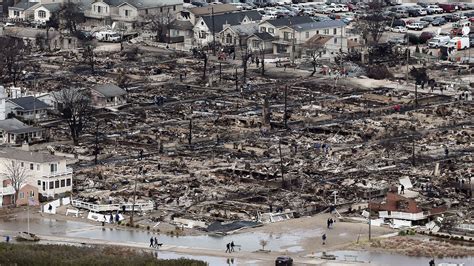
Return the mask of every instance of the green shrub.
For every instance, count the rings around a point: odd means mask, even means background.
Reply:
[[[37,244],[33,245],[23,244],[12,244],[0,243],[0,262],[4,265],[37,265],[41,266],[58,265],[98,265],[103,266],[116,265],[135,266],[133,265],[154,266],[204,266],[208,264],[202,261],[181,258],[172,260],[158,260],[150,253],[139,253],[131,249],[118,247],[101,247],[97,246],[91,247],[83,247],[63,245],[45,245]]]

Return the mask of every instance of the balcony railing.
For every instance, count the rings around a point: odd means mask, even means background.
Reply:
[[[51,174],[40,176],[43,178],[53,178],[62,176],[69,175],[73,174],[73,169],[71,168],[66,168],[66,171],[62,172],[58,172],[50,173]]]
[[[15,190],[13,186],[8,186],[6,187],[0,187],[0,196],[14,195],[15,194]]]
[[[73,199],[71,202],[74,207],[85,209],[96,212],[103,212],[118,211],[122,210],[123,206],[125,206],[125,211],[132,211],[132,207],[133,205],[132,203],[112,204],[95,204]],[[146,211],[150,211],[154,209],[154,204],[151,200],[147,202],[143,203],[135,203],[135,207],[134,210],[135,212]]]

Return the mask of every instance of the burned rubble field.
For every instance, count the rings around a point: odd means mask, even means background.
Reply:
[[[453,185],[455,178],[472,170],[473,108],[470,102],[461,103],[451,96],[434,95],[418,92],[419,106],[413,105],[413,92],[383,87],[372,89],[363,88],[349,82],[337,84],[331,79],[297,77],[283,80],[264,78],[249,69],[248,76],[251,86],[236,89],[234,68],[224,63],[219,77],[219,63],[209,62],[215,84],[201,83],[203,62],[190,57],[177,59],[175,54],[166,56],[142,52],[133,60],[128,60],[121,54],[98,55],[96,67],[102,71],[98,76],[72,75],[73,64],[52,58],[43,62],[44,76],[39,82],[55,90],[64,85],[62,77],[67,77],[70,83],[86,86],[95,82],[115,82],[120,75],[127,75],[128,105],[118,110],[96,110],[85,134],[77,148],[68,143],[67,124],[50,128],[55,150],[92,158],[95,148],[99,146],[98,165],[86,160],[73,165],[75,171],[74,196],[92,202],[132,202],[134,180],[138,180],[137,201],[154,201],[157,210],[140,216],[139,223],[148,224],[158,221],[170,221],[175,217],[194,219],[208,222],[255,219],[258,212],[267,212],[270,206],[290,209],[301,216],[318,213],[334,203],[333,191],[337,191],[336,205],[351,205],[367,200],[366,188],[373,187],[386,191],[397,185],[400,177],[409,177],[414,184],[413,190],[420,192],[417,201],[423,209],[446,205],[460,209],[472,208],[464,193],[456,190]],[[60,67],[62,75],[57,74]]]

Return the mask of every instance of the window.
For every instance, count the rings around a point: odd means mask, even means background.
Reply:
[[[30,170],[34,170],[34,164],[32,163],[30,163]]]
[[[39,12],[38,10],[38,17],[42,18],[46,18],[46,12],[44,10],[40,10]]]
[[[105,13],[108,13],[108,7],[105,7]]]
[[[125,15],[126,17],[130,16],[130,10],[125,10],[124,13],[125,11]]]
[[[291,33],[289,32],[284,32],[284,40],[286,40],[286,41],[290,40],[291,36]]]
[[[56,173],[57,171],[57,164],[50,164],[50,172],[52,173]]]
[[[337,44],[337,38],[334,38],[334,44]]]
[[[337,33],[337,29],[335,27],[333,30],[333,34],[336,35]]]
[[[274,34],[274,29],[272,28],[268,28],[268,32],[272,34]]]
[[[59,185],[59,180],[56,180],[55,183],[55,187],[57,188],[61,187]]]
[[[95,13],[96,11],[96,6],[94,4],[93,9]]]
[[[324,32],[325,35],[328,35],[329,33],[329,29],[325,29]]]
[[[24,162],[21,162],[21,167],[24,167]]]
[[[145,14],[148,15],[148,9],[145,9]]]
[[[256,40],[252,40],[252,46],[255,48],[259,48],[260,41]]]
[[[20,12],[18,11],[14,11],[14,16],[20,16]]]
[[[49,183],[49,189],[53,189],[54,187],[54,183],[55,182],[51,181]]]
[[[173,6],[173,11],[176,11],[176,5]]]
[[[24,192],[20,192],[19,194],[19,198],[22,199],[24,198]]]
[[[61,182],[61,187],[65,187],[65,179],[62,179]]]
[[[261,27],[260,30],[262,32],[266,32],[266,27]]]
[[[163,11],[163,7],[160,7],[160,11],[162,14]]]
[[[37,171],[41,170],[40,169],[40,165],[38,163],[37,165]]]
[[[305,34],[307,39],[308,37],[309,39],[309,32],[307,32]]]
[[[317,29],[316,34],[319,34],[319,30],[318,31]]]
[[[35,195],[34,192],[35,191],[30,191],[29,196],[32,197]]]
[[[46,182],[42,182],[42,189],[43,191],[46,190]]]
[[[37,182],[38,186],[41,186],[41,180],[38,180]]]
[[[100,6],[97,7],[98,10],[97,11],[98,13],[102,13],[102,7]]]
[[[68,179],[66,180],[67,182],[66,186],[71,186],[71,179]]]
[[[199,34],[199,38],[201,39],[205,39],[207,35],[206,32],[202,31],[200,31]]]

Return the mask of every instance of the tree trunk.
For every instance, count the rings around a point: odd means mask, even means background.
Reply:
[[[261,75],[264,76],[265,74],[265,60],[264,62],[265,58],[265,52],[266,51],[262,50],[262,61],[261,59],[262,68]]]

